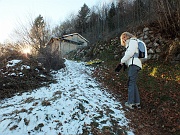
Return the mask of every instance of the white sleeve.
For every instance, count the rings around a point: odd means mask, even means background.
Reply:
[[[121,60],[121,63],[126,63],[126,61],[128,61],[132,56],[133,58],[133,56],[136,51],[138,47],[138,44],[136,40],[130,40],[129,45],[126,51],[124,56]]]

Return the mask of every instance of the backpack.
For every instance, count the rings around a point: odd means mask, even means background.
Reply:
[[[148,57],[147,53],[147,49],[146,45],[142,40],[136,39],[138,43],[138,53],[136,53],[132,56],[138,58],[142,61],[140,62],[143,62],[147,61],[147,55]]]

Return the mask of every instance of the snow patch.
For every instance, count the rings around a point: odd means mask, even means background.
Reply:
[[[95,123],[100,130],[105,126],[112,126],[114,121],[121,126],[125,126],[128,130],[128,125],[129,121],[125,116],[120,102],[117,102],[113,96],[106,91],[97,81],[90,76],[94,68],[87,67],[84,63],[80,62],[76,62],[65,60],[66,68],[60,70],[56,72],[54,70],[52,73],[55,78],[56,78],[57,82],[56,84],[51,84],[47,87],[43,87],[30,92],[23,93],[22,95],[17,95],[11,98],[2,100],[0,102],[1,105],[0,110],[0,135],[12,135],[18,134],[29,135],[56,135],[60,133],[63,135],[73,135],[82,134],[84,126],[88,127],[90,124]],[[133,135],[133,131],[127,131],[128,135]]]

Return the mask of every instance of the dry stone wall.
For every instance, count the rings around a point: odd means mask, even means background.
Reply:
[[[161,33],[157,33],[156,31],[152,31],[150,28],[146,27],[141,30],[137,31],[136,35],[137,37],[138,38],[142,40],[146,43],[148,52],[148,59],[159,60],[161,59],[163,61],[171,61],[180,62],[180,53],[179,49],[180,49],[179,39],[177,37],[174,41],[174,44],[168,40],[162,37]],[[120,45],[119,37],[114,37],[116,38],[111,39],[108,41],[100,41],[95,44],[89,46],[83,49],[75,51],[76,52],[71,53],[71,58],[77,58],[85,61],[95,59],[95,58],[108,57],[113,56],[115,60],[116,60],[120,59],[123,55],[123,53],[125,50],[125,48]]]
[[[143,29],[143,32],[138,31],[137,33],[137,37],[145,42],[148,50],[148,59],[159,59],[159,58],[161,51],[161,47],[165,46],[165,45],[160,34],[155,35],[153,31],[152,31],[147,27]]]
[[[174,38],[176,39],[169,41],[171,40],[166,39],[161,36],[161,33],[157,33],[151,30],[147,27],[145,27],[142,32],[140,31],[137,32],[137,37],[145,42],[147,46],[148,52],[148,59],[152,59],[159,60],[160,56],[165,56],[160,58],[165,61],[176,62],[180,62],[180,53],[179,49],[180,43],[178,38]]]

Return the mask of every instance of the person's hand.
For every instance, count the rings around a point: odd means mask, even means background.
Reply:
[[[123,64],[123,70],[125,71],[127,69],[127,65],[124,63]]]
[[[115,71],[115,72],[119,72],[121,70],[122,66],[122,64],[120,63],[116,66]]]

